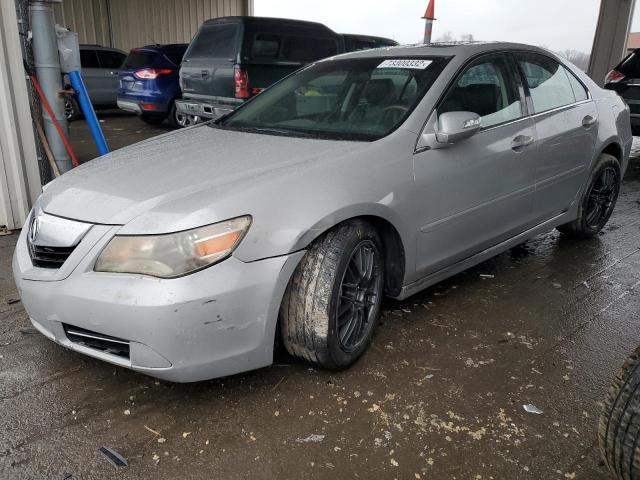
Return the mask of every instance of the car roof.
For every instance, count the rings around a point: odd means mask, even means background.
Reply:
[[[494,41],[496,42],[447,42],[424,44],[403,45],[384,47],[347,53],[338,55],[330,58],[335,59],[385,57],[426,57],[441,56],[450,57],[454,56],[471,57],[481,53],[504,50],[518,50],[531,51],[548,54],[551,52],[539,47],[517,43]]]
[[[95,50],[108,51],[112,51],[124,54],[126,55],[126,52],[116,48],[98,45],[99,44],[80,44],[79,47],[82,50]]]
[[[284,18],[268,17],[244,16],[228,16],[226,17],[219,17],[206,20],[203,24],[211,24],[229,22],[235,22],[244,23],[252,25],[268,24],[271,25],[277,24],[289,26],[304,26],[324,30],[333,34],[337,35],[334,31],[322,23],[302,20]]]
[[[134,50],[139,50],[143,49],[148,50],[161,50],[167,48],[176,47],[187,48],[189,44],[183,43],[176,43],[172,44],[156,44],[146,45],[142,47],[138,47],[131,49]]]

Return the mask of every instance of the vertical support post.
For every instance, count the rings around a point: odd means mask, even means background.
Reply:
[[[624,57],[636,0],[601,0],[601,5],[588,71],[589,76],[599,85],[603,85],[606,74]]]
[[[41,185],[36,148],[29,106],[29,99],[21,52],[15,3],[0,0],[0,93],[0,157],[0,228],[15,229],[22,227],[31,207],[41,192]]]
[[[51,106],[54,115],[64,133],[68,138],[68,124],[64,114],[64,99],[59,95],[63,87],[61,70],[54,24],[52,0],[40,0],[32,2],[30,6],[31,20],[31,27],[33,34],[33,49],[36,74],[45,96]],[[43,112],[43,119],[46,136],[61,173],[68,171],[72,168],[72,163],[64,144],[47,112]]]

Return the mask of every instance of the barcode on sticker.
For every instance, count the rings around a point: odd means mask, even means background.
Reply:
[[[432,60],[410,59],[390,59],[382,62],[377,68],[395,68],[418,69],[426,69],[432,62]]]

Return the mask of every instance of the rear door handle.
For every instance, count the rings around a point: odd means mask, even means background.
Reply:
[[[532,137],[524,135],[519,135],[513,139],[511,148],[515,151],[519,151],[526,147],[530,145],[535,141]]]
[[[588,128],[592,126],[596,123],[597,119],[589,115],[588,115],[584,117],[582,121],[582,126],[586,128]]]
[[[209,76],[209,71],[207,70],[201,70],[201,74],[202,78],[208,78]]]

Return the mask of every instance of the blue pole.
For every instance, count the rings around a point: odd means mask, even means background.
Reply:
[[[110,152],[105,138],[90,100],[85,86],[79,71],[73,71],[68,73],[71,84],[77,95],[79,103],[97,147],[98,151],[101,156]]]

